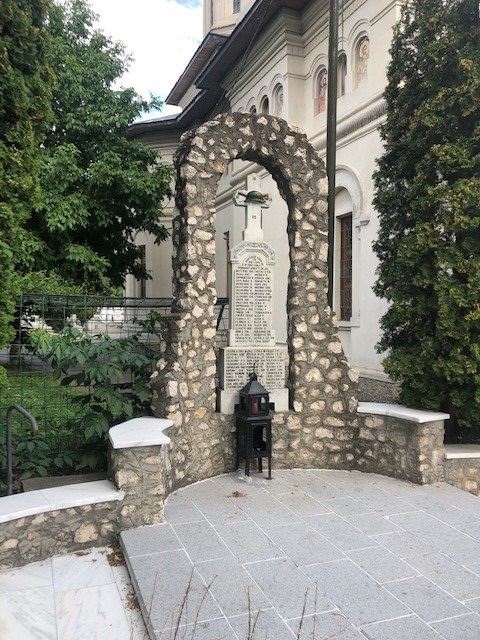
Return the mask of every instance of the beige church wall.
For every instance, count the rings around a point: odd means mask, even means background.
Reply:
[[[153,277],[146,282],[146,289],[147,297],[172,297],[172,243],[170,235],[165,241],[158,245],[154,244],[154,237],[150,234],[143,232],[136,234],[135,241],[136,245],[146,245],[146,268]],[[169,132],[168,134],[144,134],[138,137],[138,141],[155,150],[163,163],[173,165],[173,155],[179,143],[180,136],[178,132],[173,134]],[[174,213],[174,201],[173,197],[163,203],[163,209],[161,221],[170,233],[172,229],[172,221]],[[125,296],[130,297],[139,297],[140,283],[130,275],[126,277],[125,288]],[[172,191],[174,188],[174,180],[172,180]]]
[[[378,231],[377,217],[372,205],[375,159],[383,152],[378,127],[384,114],[382,96],[386,80],[386,69],[393,25],[398,16],[399,2],[354,0],[345,3],[340,17],[339,50],[347,54],[347,73],[345,81],[345,95],[338,98],[338,118],[337,185],[346,188],[355,205],[353,213],[353,303],[351,322],[339,322],[340,339],[352,365],[365,375],[381,379],[385,378],[381,364],[382,356],[376,353],[375,346],[380,337],[379,320],[386,308],[385,302],[376,298],[372,291],[377,263],[372,247]],[[232,110],[248,112],[253,106],[259,111],[261,101],[266,95],[272,112],[276,86],[283,86],[283,103],[281,117],[304,130],[315,149],[325,158],[326,130],[326,111],[314,116],[316,74],[321,65],[328,66],[328,14],[326,1],[311,2],[301,14],[286,10],[279,11],[267,28],[263,30],[249,49],[248,58],[241,61],[223,81]],[[244,211],[233,206],[232,195],[235,190],[245,188],[245,178],[252,165],[238,160],[229,166],[219,185],[216,204],[216,255],[218,296],[227,296],[227,252],[226,233],[231,247],[240,241],[244,223]],[[275,329],[278,342],[284,342],[286,321],[285,302],[289,261],[285,246],[286,230],[286,206],[268,173],[261,169],[262,192],[272,194],[271,206],[264,214],[265,237],[277,254],[275,273],[276,300],[275,305]],[[158,246],[151,246],[153,282],[147,284],[147,290],[160,297],[171,295],[171,244],[170,240]],[[354,52],[358,38],[366,34],[369,39],[369,54],[366,78],[354,89]],[[158,149],[167,161],[176,145],[174,138],[163,133],[151,138],[144,137],[145,143]],[[172,205],[165,208],[167,215],[172,213]],[[192,89],[185,99],[196,91]]]

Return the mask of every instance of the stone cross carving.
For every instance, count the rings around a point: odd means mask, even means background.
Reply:
[[[242,240],[250,242],[263,242],[262,215],[261,210],[270,206],[269,201],[271,200],[271,196],[267,194],[263,194],[259,191],[260,185],[260,179],[256,174],[247,175],[247,189],[237,191],[234,195],[234,201],[237,206],[242,206],[246,208],[246,224],[245,229],[242,234]]]

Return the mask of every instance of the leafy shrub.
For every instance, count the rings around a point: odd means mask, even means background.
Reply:
[[[81,456],[76,462],[76,469],[101,466],[105,461],[108,430],[114,425],[135,417],[151,414],[149,379],[159,355],[161,336],[159,325],[161,315],[151,310],[146,320],[133,320],[139,330],[128,337],[114,338],[104,334],[91,335],[74,327],[65,327],[56,336],[39,329],[31,334],[31,344],[51,366],[54,378],[60,381],[61,385],[78,389],[82,387],[84,392],[73,397],[71,401],[77,408],[78,428],[83,430],[86,445],[81,451]]]

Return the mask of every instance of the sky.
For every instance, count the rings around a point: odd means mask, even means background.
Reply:
[[[134,59],[128,72],[121,78],[120,85],[134,88],[137,93],[148,99],[151,93],[165,99],[202,40],[202,9],[201,0],[87,0],[93,10],[99,17],[98,25],[105,34],[116,41],[121,41]],[[147,118],[178,112],[176,108],[165,105],[161,113],[151,112],[144,117]]]

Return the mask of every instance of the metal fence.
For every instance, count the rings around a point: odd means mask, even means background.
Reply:
[[[145,320],[151,309],[164,317],[171,313],[171,298],[120,298],[108,296],[90,296],[23,294],[19,298],[14,322],[15,338],[9,347],[0,351],[0,365],[7,369],[8,384],[0,398],[0,432],[4,430],[7,407],[12,404],[19,404],[36,418],[40,432],[52,451],[63,451],[81,444],[82,437],[75,423],[77,415],[72,400],[75,395],[85,393],[84,389],[60,385],[59,381],[53,378],[50,365],[30,348],[29,337],[34,328],[56,333],[66,326],[75,326],[92,335],[107,335],[112,338],[128,337],[139,330],[138,320]],[[217,340],[222,344],[226,335],[228,299],[219,299],[216,306],[217,314]],[[28,433],[30,425],[19,415],[15,415],[14,429],[18,433]],[[3,434],[0,443],[0,452],[5,439]],[[157,343],[160,357],[162,345]]]

